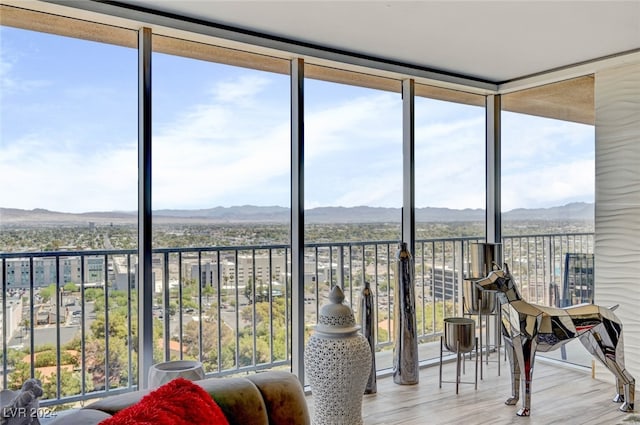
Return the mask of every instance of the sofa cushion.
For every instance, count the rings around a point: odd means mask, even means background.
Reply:
[[[196,424],[229,425],[221,409],[207,392],[203,388],[184,378],[177,378],[163,385],[145,396],[137,403],[117,413],[113,417],[103,420],[99,425],[191,425]]]
[[[216,401],[223,411],[230,425],[270,425],[267,408],[266,407],[261,393],[255,385],[249,380],[245,378],[211,378],[195,382],[204,388]]]

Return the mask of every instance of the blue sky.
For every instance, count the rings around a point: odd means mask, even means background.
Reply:
[[[1,207],[38,208],[72,212],[137,209],[137,53],[131,49],[0,26],[0,125],[0,183],[3,193]],[[289,85],[287,76],[154,53],[153,72],[153,208],[202,208],[250,204],[287,206],[289,202]],[[401,206],[401,99],[399,94],[308,79],[305,84],[305,206]],[[504,112],[503,117],[503,208],[546,207],[577,201],[594,202],[593,127]],[[484,208],[484,112],[482,108],[418,98],[416,104],[416,202],[419,207]]]

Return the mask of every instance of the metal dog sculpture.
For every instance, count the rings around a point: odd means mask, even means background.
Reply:
[[[617,394],[612,401],[622,403],[620,410],[626,412],[634,411],[635,380],[625,368],[623,346],[622,324],[611,309],[591,304],[584,304],[560,308],[541,306],[528,303],[522,299],[506,264],[500,269],[494,265],[494,269],[487,277],[473,281],[479,290],[496,291],[501,310],[502,331],[508,356],[511,364],[512,396],[506,400],[505,404],[514,405],[518,402],[520,394],[520,384],[522,378],[524,396],[521,409],[516,413],[520,416],[529,416],[531,407],[531,385],[536,351],[547,352],[558,348],[575,338],[579,339],[589,352],[600,360],[616,377]]]

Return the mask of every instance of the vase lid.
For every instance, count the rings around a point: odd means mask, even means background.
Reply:
[[[318,323],[314,329],[318,332],[328,334],[348,334],[353,333],[359,330],[360,326],[356,325],[355,317],[351,308],[343,303],[345,297],[341,288],[336,285],[331,291],[329,295],[329,303],[322,306],[320,312],[318,319]]]

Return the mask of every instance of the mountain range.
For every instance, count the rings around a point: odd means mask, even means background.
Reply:
[[[154,223],[285,223],[289,221],[290,213],[288,208],[277,206],[259,206],[245,205],[238,206],[188,210],[174,209],[161,209],[153,212]],[[133,224],[137,221],[136,212],[99,212],[69,213],[38,209],[29,210],[0,207],[0,225],[31,225],[62,224],[66,225],[94,223]],[[358,207],[322,207],[306,210],[305,219],[307,223],[327,224],[336,223],[369,223],[400,222],[401,208],[391,208],[360,206]],[[502,214],[503,220],[518,221],[592,221],[594,216],[594,203],[577,202],[555,207],[531,209],[515,209]],[[484,209],[455,209],[426,207],[416,209],[415,216],[416,222],[473,222],[484,221],[485,217]]]

